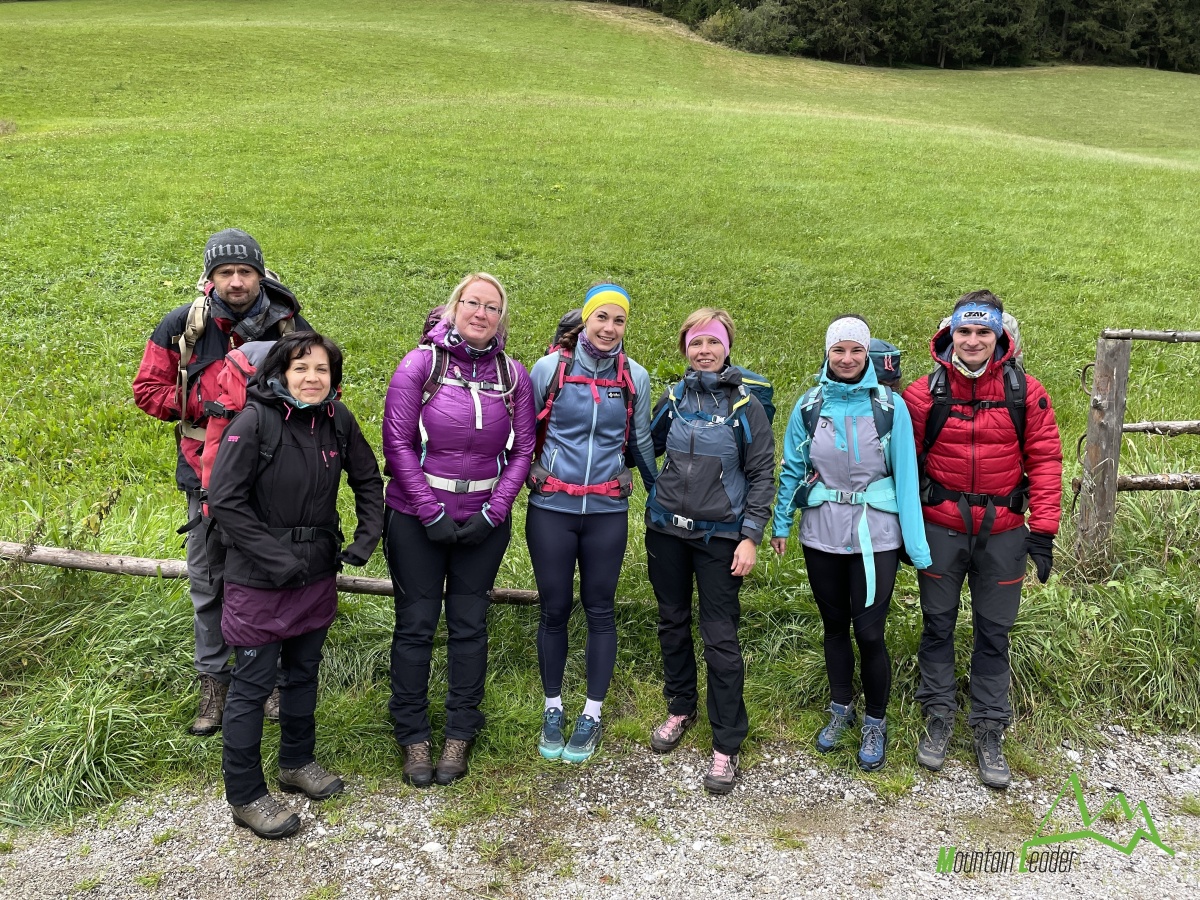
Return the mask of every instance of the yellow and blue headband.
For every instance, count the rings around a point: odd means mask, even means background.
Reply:
[[[610,283],[604,283],[591,288],[587,292],[581,314],[582,321],[586,322],[595,311],[602,306],[610,304],[616,305],[622,308],[626,315],[629,315],[630,301],[628,293],[618,285]]]

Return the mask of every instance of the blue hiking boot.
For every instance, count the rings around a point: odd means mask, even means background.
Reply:
[[[581,762],[586,760],[597,750],[602,738],[602,722],[582,713],[576,720],[573,732],[561,754],[561,760],[569,762]]]
[[[857,756],[860,767],[865,771],[874,771],[883,766],[886,758],[887,731],[886,718],[876,718],[865,714],[864,724],[861,730],[862,740]]]
[[[819,752],[827,753],[833,750],[844,733],[856,724],[856,714],[852,703],[844,705],[832,701],[827,709],[831,714],[830,722],[816,735],[816,747]]]
[[[539,752],[542,757],[549,760],[557,759],[562,755],[565,744],[562,729],[565,714],[561,708],[554,707],[544,711],[538,746]]]

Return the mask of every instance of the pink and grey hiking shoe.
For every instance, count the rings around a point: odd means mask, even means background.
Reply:
[[[655,752],[666,753],[673,751],[680,743],[687,730],[696,724],[698,717],[697,711],[686,715],[670,714],[665,721],[652,731],[650,739],[650,746]]]
[[[737,754],[729,755],[714,750],[713,758],[707,771],[703,777],[703,785],[710,792],[716,794],[727,794],[732,791],[737,775],[739,759]]]

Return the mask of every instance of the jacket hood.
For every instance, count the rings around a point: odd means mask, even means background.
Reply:
[[[930,344],[931,355],[935,361],[953,372],[954,368],[951,362],[952,348],[951,329],[947,326],[939,330],[932,338]],[[1013,354],[1013,341],[1006,328],[997,341],[996,349],[990,362],[1003,365]]]
[[[684,373],[683,380],[688,388],[694,390],[708,390],[701,386],[701,376],[713,374],[717,385],[736,388],[742,384],[743,380],[741,371],[734,366],[726,364],[724,368],[716,373],[705,373],[699,372],[689,366]]]
[[[868,357],[867,365],[862,376],[858,382],[848,383],[834,378],[829,371],[827,358],[823,364],[819,380],[825,397],[846,397],[858,391],[869,391],[879,386],[878,379],[873,365]]]
[[[445,349],[453,358],[469,363],[492,359],[504,349],[506,338],[504,329],[498,329],[493,341],[493,345],[481,356],[476,357],[471,354],[465,341],[461,341],[452,345],[448,342],[453,326],[449,321],[441,321],[429,331],[427,336],[429,342]]]

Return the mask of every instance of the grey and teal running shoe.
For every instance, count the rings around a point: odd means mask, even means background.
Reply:
[[[561,708],[556,707],[545,710],[538,745],[538,749],[541,756],[549,760],[561,758],[565,744],[562,728],[564,720],[564,713]]]
[[[569,762],[581,762],[593,755],[598,748],[601,741],[603,728],[602,722],[582,713],[576,720],[573,732],[561,755],[562,760]]]

